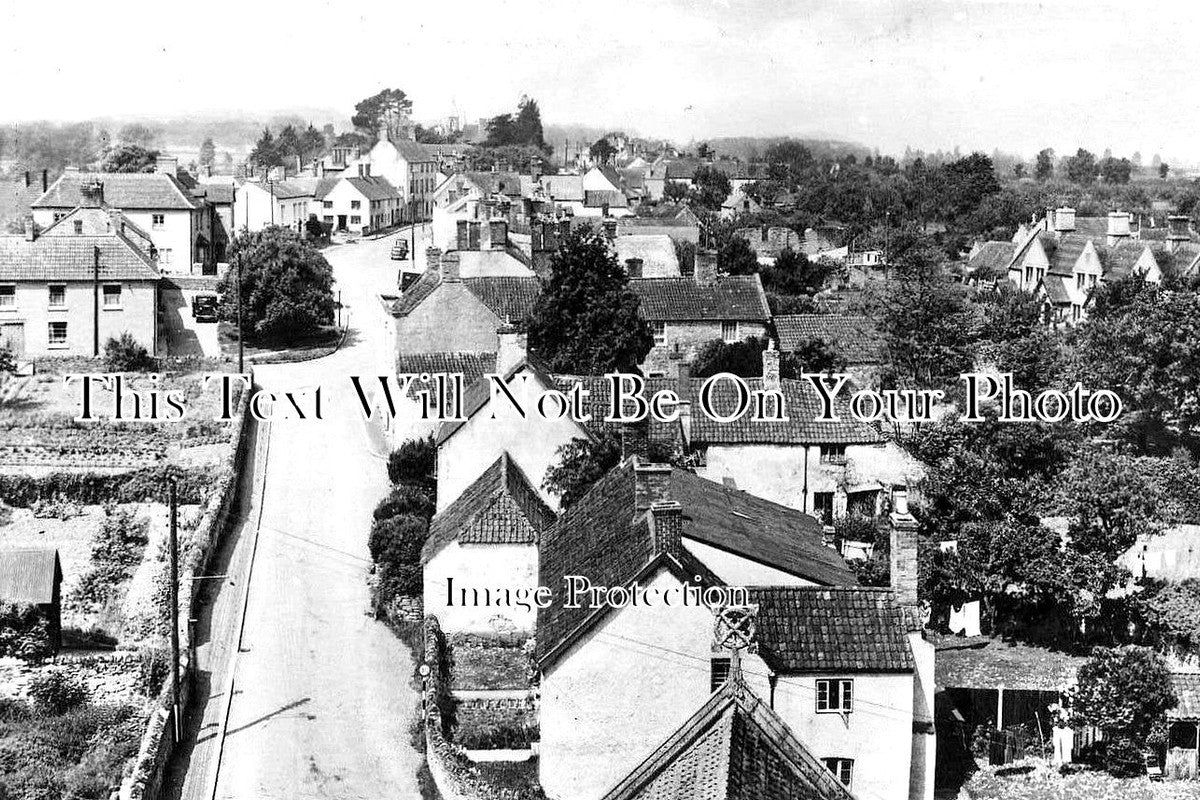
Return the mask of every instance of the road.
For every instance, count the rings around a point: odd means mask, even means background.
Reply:
[[[416,775],[421,756],[409,743],[419,697],[411,685],[414,657],[388,628],[368,615],[368,534],[373,507],[388,489],[382,438],[361,419],[348,374],[377,375],[379,346],[373,294],[394,289],[397,264],[387,257],[394,237],[327,249],[352,329],[343,348],[329,357],[305,363],[256,367],[258,384],[275,392],[323,389],[324,420],[278,420],[261,425],[240,528],[231,536],[220,565],[230,577],[219,582],[198,624],[199,699],[169,779],[176,796],[188,800],[271,798],[418,798]],[[243,601],[245,610],[240,652],[237,647]],[[232,670],[234,694],[227,694]]]

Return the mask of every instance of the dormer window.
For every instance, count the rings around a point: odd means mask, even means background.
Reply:
[[[75,235],[79,235],[83,234],[83,220],[76,220],[72,222]]]

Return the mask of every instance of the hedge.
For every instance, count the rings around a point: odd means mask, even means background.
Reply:
[[[123,503],[152,501],[164,503],[168,500],[167,477],[175,477],[179,502],[183,504],[201,504],[216,481],[212,469],[188,468],[161,465],[115,474],[88,472],[56,472],[41,476],[14,474],[0,475],[0,500],[11,506],[28,508],[38,501],[66,499],[85,505],[100,505],[111,502]]]

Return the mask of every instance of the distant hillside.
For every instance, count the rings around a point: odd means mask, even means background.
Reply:
[[[727,155],[747,160],[753,160],[760,157],[773,144],[789,139],[800,141],[818,158],[840,158],[853,154],[858,160],[873,154],[872,149],[858,143],[826,138],[817,138],[777,136],[773,137],[725,137],[706,140],[718,155]]]

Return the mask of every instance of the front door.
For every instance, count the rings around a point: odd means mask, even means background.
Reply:
[[[12,353],[14,357],[20,357],[24,355],[25,340],[23,323],[7,323],[0,326],[0,347],[7,349]]]
[[[347,215],[337,215],[337,229],[340,231],[345,231],[347,228]]]

